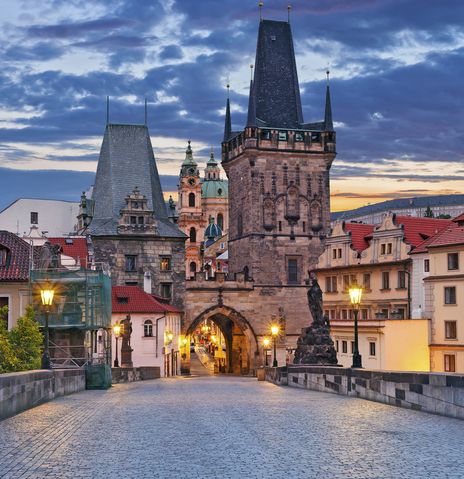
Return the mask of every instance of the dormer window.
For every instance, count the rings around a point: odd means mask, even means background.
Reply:
[[[117,299],[118,304],[127,304],[129,303],[129,299],[128,297],[118,296]]]
[[[138,201],[134,201],[133,203],[132,201],[132,208],[137,209],[139,208],[139,204]]]
[[[8,257],[8,250],[5,248],[1,248],[0,251],[0,267],[4,267],[7,265]]]

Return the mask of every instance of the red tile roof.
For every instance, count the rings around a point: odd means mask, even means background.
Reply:
[[[48,241],[52,244],[56,244],[60,245],[62,254],[73,258],[80,261],[81,266],[86,267],[88,259],[88,251],[87,242],[85,237],[54,237],[52,238],[48,238]]]
[[[453,222],[458,223],[464,222],[464,213],[452,219]]]
[[[459,224],[453,222],[449,226],[433,237],[427,246],[430,248],[435,247],[457,245],[464,245],[464,225],[460,226]]]
[[[369,246],[369,238],[372,233],[374,229],[374,225],[355,223],[344,223],[344,231],[349,232],[351,236],[351,240],[353,248],[358,251],[362,251]]]
[[[11,232],[5,231],[0,231],[0,251],[6,251],[6,263],[4,266],[0,265],[0,281],[28,281],[29,277],[30,261],[30,254],[31,248],[29,244]]]
[[[112,313],[163,313],[167,312],[180,313],[181,311],[173,306],[168,304],[163,304],[155,299],[153,295],[146,293],[140,288],[137,286],[112,286]]]
[[[430,218],[403,216],[396,215],[394,220],[396,225],[403,225],[405,242],[415,247],[419,246],[422,243],[428,238],[434,235],[449,225],[452,222],[449,220]]]

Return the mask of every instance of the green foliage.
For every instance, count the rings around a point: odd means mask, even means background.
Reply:
[[[441,214],[436,217],[439,219],[451,219],[451,215],[447,214]]]
[[[427,206],[427,208],[425,212],[424,217],[429,218],[433,218],[434,216],[433,212],[430,206]]]
[[[4,321],[0,321],[0,373],[7,372],[21,371],[41,368],[41,346],[43,342],[43,337],[38,324],[35,320],[33,308],[29,306],[24,316],[19,318],[15,327],[8,331],[5,326]]]

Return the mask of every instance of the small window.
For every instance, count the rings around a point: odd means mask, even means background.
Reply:
[[[354,341],[351,341],[351,354],[352,354],[354,353],[355,345]]]
[[[0,297],[0,309],[4,307],[8,308],[9,306],[9,298],[7,297]],[[8,328],[8,313],[4,315],[0,315],[0,322],[3,322],[4,329],[7,330]]]
[[[126,255],[125,258],[125,270],[128,272],[132,272],[136,271],[137,265],[137,256],[135,255]]]
[[[405,271],[398,271],[398,286],[396,286],[400,289],[405,289],[406,287],[406,275]]]
[[[444,354],[444,371],[447,372],[456,372],[456,359],[454,354]]]
[[[191,193],[189,193],[188,199],[189,207],[195,207],[195,195],[192,191]]]
[[[445,321],[445,338],[448,339],[457,339],[457,325],[456,321]]]
[[[386,244],[381,244],[381,254],[384,255],[386,254]]]
[[[144,337],[152,337],[153,335],[153,324],[151,320],[146,320],[144,323]]]
[[[390,280],[390,276],[389,272],[382,272],[382,289],[385,290],[391,289],[390,288],[390,283],[389,278]]]
[[[335,347],[337,354],[339,351],[339,340],[336,340],[335,343]]]
[[[348,318],[348,310],[346,309],[342,309],[342,318],[343,320],[347,320]]]
[[[448,270],[458,270],[459,268],[459,254],[457,253],[448,253],[448,258],[447,256],[448,262]]]
[[[387,254],[392,254],[392,243],[388,243],[387,246]]]
[[[217,193],[218,191],[218,196],[221,196],[222,194],[222,189],[220,188],[218,188]]]
[[[369,350],[370,356],[376,356],[376,343],[374,342],[369,342]]]
[[[193,226],[192,228],[191,226],[189,234],[189,239],[191,243],[195,243],[196,241],[196,230]]]
[[[368,318],[368,309],[362,309],[361,312],[361,317],[363,320],[367,320]]]
[[[192,261],[189,266],[190,273],[195,273],[197,269],[197,267],[196,263]]]
[[[298,260],[296,259],[288,259],[288,283],[291,284],[296,284],[299,282],[298,279]]]
[[[117,299],[118,304],[128,304],[129,302],[129,298],[127,297],[122,296],[118,296]]]
[[[342,353],[347,353],[348,351],[347,341],[342,341]]]
[[[262,130],[261,135],[261,139],[266,140],[270,140],[271,138],[271,134],[270,130]]]
[[[338,257],[339,259],[342,258],[342,250],[340,247],[338,250]]]
[[[4,267],[7,265],[8,255],[8,250],[5,248],[0,248],[0,267]]]
[[[424,259],[424,272],[429,272],[430,270],[430,260],[428,259]]]
[[[298,142],[302,142],[304,141],[304,137],[303,133],[299,132],[296,132],[295,135],[295,141]]]
[[[287,141],[288,135],[286,131],[279,131],[278,136],[279,141]]]
[[[171,269],[171,258],[169,257],[162,257],[160,261],[160,270],[163,271],[170,271]]]
[[[224,228],[224,218],[222,213],[218,213],[217,218],[217,224],[222,231]],[[223,190],[219,189],[218,192]]]
[[[137,217],[135,216],[130,216],[130,224],[132,225],[136,225],[137,223]]]
[[[337,251],[338,250],[334,249],[332,251],[332,258],[335,259],[337,258]]]
[[[345,291],[349,291],[348,290],[350,286],[350,276],[348,275],[343,275],[343,287]]]
[[[456,304],[456,287],[445,287],[444,290],[444,300],[445,304]]]
[[[144,225],[144,218],[143,216],[139,216],[138,219],[138,225]]]
[[[138,201],[133,201],[132,203],[132,207],[133,209],[137,209],[139,208],[139,204]]]
[[[303,232],[306,232],[306,223],[304,220],[302,223],[302,228]]]
[[[38,212],[31,212],[30,215],[30,220],[31,224],[38,224]]]
[[[370,290],[371,284],[370,286],[371,277],[370,273],[366,273],[364,274],[363,275],[363,288],[366,290]]]
[[[321,138],[321,137],[320,133],[311,133],[311,142],[320,142]]]
[[[278,223],[278,231],[281,232],[282,232],[282,223],[280,220]]]
[[[171,299],[172,295],[172,284],[170,283],[161,283],[161,296],[166,299]]]
[[[243,218],[241,214],[239,214],[237,220],[237,230],[238,236],[242,236],[243,232]]]

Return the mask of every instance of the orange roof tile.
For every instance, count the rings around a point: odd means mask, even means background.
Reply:
[[[357,223],[345,223],[343,228],[345,232],[349,232],[350,233],[352,245],[354,249],[358,251],[362,251],[370,245],[368,240],[374,229],[374,225]]]
[[[156,300],[154,296],[145,292],[137,286],[112,286],[112,313],[163,313],[167,312],[180,313],[181,311],[173,306],[168,304],[163,304]]]
[[[403,225],[405,242],[415,247],[419,246],[422,243],[428,238],[434,235],[449,225],[452,222],[449,220],[430,218],[417,217],[403,216],[395,215],[395,225]]]
[[[87,242],[85,237],[54,237],[52,238],[48,238],[48,241],[52,244],[56,244],[60,245],[62,254],[74,258],[75,260],[79,260],[81,265],[85,267],[87,266],[88,256],[88,251]]]

